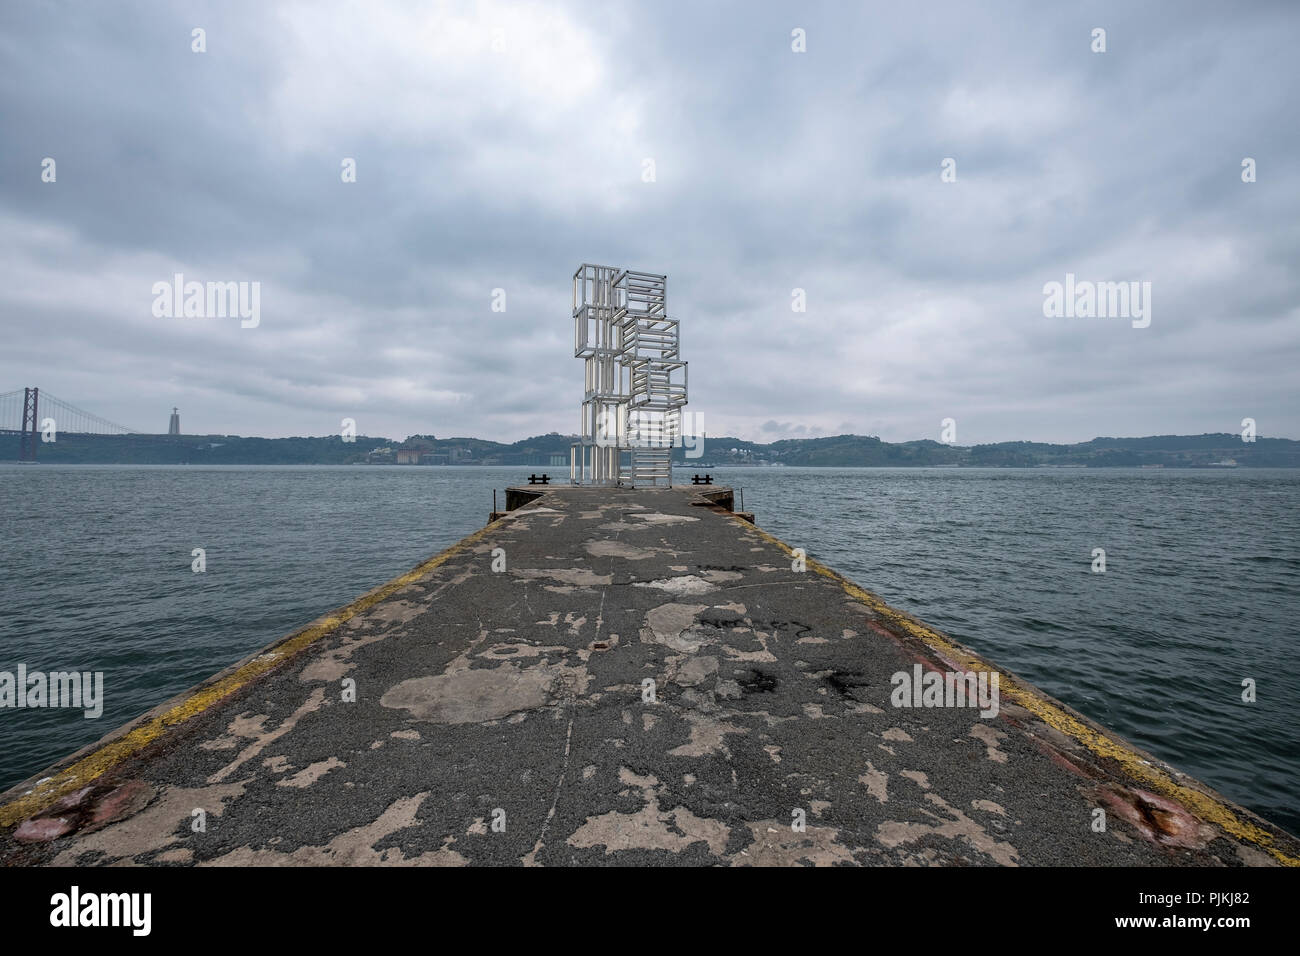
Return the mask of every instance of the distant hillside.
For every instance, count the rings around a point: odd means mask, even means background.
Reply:
[[[1029,442],[1007,442],[966,447],[945,445],[931,440],[891,443],[872,437],[849,435],[810,439],[785,439],[764,445],[726,436],[705,438],[702,456],[686,459],[684,449],[677,449],[674,457],[688,467],[708,465],[768,465],[862,467],[1125,467],[1156,465],[1172,468],[1204,468],[1231,459],[1240,467],[1300,467],[1300,441],[1265,438],[1246,444],[1237,434],[1219,433],[1194,436],[1158,436],[1139,438],[1101,438],[1070,445]],[[56,442],[41,445],[38,460],[51,463],[166,464],[349,464],[354,463],[508,465],[557,470],[567,467],[572,436],[551,433],[508,444],[470,437],[439,439],[431,435],[411,436],[404,441],[361,436],[347,443],[338,436],[271,439],[234,436],[60,436]],[[17,460],[18,437],[0,434],[0,462]]]
[[[700,462],[716,464],[781,464],[793,466],[890,467],[923,466],[1010,467],[1130,467],[1153,464],[1171,468],[1213,467],[1215,463],[1234,459],[1239,467],[1300,467],[1300,442],[1287,439],[1258,438],[1254,443],[1243,442],[1238,434],[1219,433],[1194,436],[1158,436],[1138,438],[1098,438],[1078,444],[1055,444],[1031,442],[1006,442],[968,447],[946,445],[930,440],[895,443],[882,442],[878,438],[849,435],[811,439],[787,439],[764,445],[727,437],[707,438]]]
[[[125,464],[238,464],[251,465],[396,463],[399,457],[419,456],[431,464],[493,464],[553,467],[552,460],[561,456],[566,469],[573,437],[553,433],[508,444],[473,438],[436,439],[432,436],[412,436],[404,441],[358,435],[349,443],[337,435],[323,437],[265,438],[224,435],[140,435],[112,436],[59,435],[57,441],[39,446],[38,461],[50,463]],[[0,434],[0,462],[18,459],[18,436]]]

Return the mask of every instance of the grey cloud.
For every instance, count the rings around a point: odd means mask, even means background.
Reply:
[[[1249,414],[1266,434],[1300,437],[1294,378],[1297,309],[1296,72],[1291,44],[1300,12],[1288,4],[1103,3],[1062,11],[1027,2],[853,8],[840,4],[559,4],[552,25],[530,5],[115,4],[112,8],[55,2],[0,8],[0,253],[0,309],[7,318],[0,391],[34,383],[116,421],[158,429],[175,403],[189,429],[278,435],[323,433],[348,414],[369,434],[470,433],[507,440],[576,426],[582,366],[571,357],[568,278],[581,260],[668,272],[670,309],[681,319],[695,410],[711,432],[755,439],[859,430],[893,440],[936,437],[942,417],[957,417],[962,442],[1228,430]],[[176,270],[191,278],[263,282],[263,326],[152,318],[150,287]],[[1041,285],[1064,277],[1152,280],[1156,312],[1148,330],[1109,320],[1043,318]],[[483,42],[492,26],[503,26],[512,46],[495,54]],[[1108,53],[1088,52],[1091,27],[1108,29]],[[191,27],[207,28],[209,53],[189,52]],[[41,157],[58,159],[58,183],[39,182]],[[358,160],[358,183],[339,183],[342,157]],[[1241,157],[1258,160],[1259,182],[1240,182]],[[940,183],[940,160],[957,159],[958,182]],[[808,53],[789,51],[793,27],[807,29]],[[640,182],[641,158],[654,157],[659,181]],[[489,311],[494,287],[507,289],[508,312]],[[807,290],[808,312],[789,311],[794,287]]]

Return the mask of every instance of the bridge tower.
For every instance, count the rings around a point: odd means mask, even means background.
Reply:
[[[170,417],[168,433],[169,436],[180,436],[180,424],[178,408],[174,407]]]
[[[36,462],[39,444],[38,421],[38,410],[39,388],[24,388],[24,399],[20,439],[19,460]]]

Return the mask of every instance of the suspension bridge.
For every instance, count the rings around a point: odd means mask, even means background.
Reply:
[[[16,434],[20,436],[19,461],[35,461],[40,444],[44,441],[55,441],[59,435],[133,435],[139,432],[86,411],[48,392],[35,387],[24,387],[0,394],[0,434]]]

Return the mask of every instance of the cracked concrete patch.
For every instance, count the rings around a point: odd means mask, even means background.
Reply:
[[[493,668],[464,669],[402,681],[384,693],[379,702],[386,707],[405,710],[418,719],[447,724],[479,723],[546,706],[557,696],[585,693],[589,678],[585,667],[569,667],[562,664],[535,664],[526,668],[507,663]]]
[[[907,778],[911,780],[924,790],[928,790],[930,786],[928,775],[922,771],[908,770],[899,771],[900,776]]]
[[[718,585],[736,581],[743,580],[745,575],[739,572],[717,569],[707,569],[702,572],[702,576],[707,582]]]
[[[325,688],[318,687],[313,689],[309,697],[273,731],[259,732],[250,744],[244,748],[232,762],[209,776],[207,783],[218,783],[227,778],[249,760],[263,752],[269,745],[292,731],[302,717],[321,709],[325,701]]]
[[[643,582],[635,582],[633,587],[658,589],[677,595],[685,596],[709,593],[719,589],[716,585],[701,577],[689,574]]]
[[[515,569],[509,572],[514,576],[530,580],[540,579],[557,581],[562,585],[570,585],[585,588],[591,588],[611,585],[612,575],[600,575],[589,569],[578,568],[576,569]]]
[[[638,547],[617,540],[599,540],[587,542],[584,546],[585,550],[594,557],[614,557],[629,560],[645,560],[653,558],[662,553],[662,549]]]
[[[690,711],[683,715],[690,724],[690,741],[668,751],[669,756],[690,757],[700,757],[715,753],[721,753],[729,758],[731,754],[730,750],[725,746],[724,739],[728,734],[748,734],[749,730],[726,721],[701,713]]]
[[[430,794],[426,791],[397,799],[372,823],[341,833],[324,845],[301,847],[289,853],[243,846],[199,865],[240,866],[317,866],[350,865],[463,866],[469,861],[448,847],[453,841],[449,838],[438,850],[426,852],[408,859],[400,848],[390,847],[378,852],[373,845],[403,829],[419,826],[415,813]]]
[[[869,793],[880,802],[885,804],[888,800],[887,786],[889,775],[882,771],[875,769],[872,763],[868,761],[866,771],[858,777],[859,782],[866,786]]]
[[[789,824],[774,820],[748,823],[755,841],[742,851],[730,857],[730,863],[739,866],[789,866],[798,865],[819,867],[855,863],[853,851],[839,842],[839,830],[835,828],[810,826],[803,832],[793,832]]]
[[[311,786],[327,773],[333,769],[345,767],[346,763],[332,756],[323,761],[312,763],[291,777],[277,782],[277,786],[285,787],[304,788]]]
[[[683,641],[682,637],[685,631],[693,626],[698,614],[706,609],[708,605],[696,605],[669,603],[654,608],[647,612],[645,618],[645,627],[640,630],[640,638],[643,643],[656,643],[666,645],[678,651],[695,650],[701,645],[701,641]]]
[[[301,682],[338,682],[348,675],[352,667],[351,660],[354,653],[361,648],[383,640],[386,632],[381,631],[376,633],[348,640],[335,647],[328,649],[307,664],[298,675]]]
[[[223,750],[236,749],[242,740],[255,738],[264,734],[264,723],[271,718],[264,714],[250,715],[246,712],[235,716],[228,725],[225,733],[201,742],[198,747],[205,750]]]
[[[698,517],[692,516],[669,514],[657,512],[642,512],[626,516],[645,525],[657,527],[695,522],[700,521]]]
[[[716,657],[708,656],[689,657],[678,666],[669,668],[668,679],[682,686],[695,686],[704,682],[709,677],[717,673],[719,668],[719,662]]]
[[[1008,866],[1019,865],[1018,851],[1011,844],[996,840],[985,829],[959,809],[950,805],[935,792],[926,792],[923,798],[949,817],[945,820],[936,812],[922,808],[920,812],[936,821],[932,824],[898,821],[886,821],[877,828],[877,840],[886,847],[894,848],[929,837],[939,837],[964,843],[974,850],[991,858],[997,863]]]
[[[1008,755],[999,748],[999,741],[1007,736],[1003,733],[986,724],[977,724],[971,727],[969,734],[984,743],[986,747],[986,755],[989,760],[999,763],[1007,763]]]
[[[569,845],[581,848],[603,847],[606,856],[626,850],[662,850],[680,852],[697,843],[704,843],[714,856],[722,856],[730,836],[730,829],[720,821],[699,817],[683,806],[662,810],[661,795],[662,788],[655,776],[639,776],[626,767],[620,767],[619,781],[641,792],[644,803],[640,810],[630,813],[613,811],[589,817],[567,840]]]

